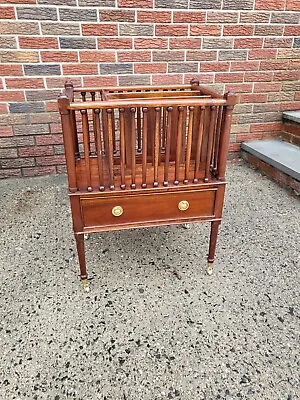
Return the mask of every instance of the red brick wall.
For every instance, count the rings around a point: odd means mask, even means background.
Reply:
[[[233,90],[240,94],[240,103],[236,108],[230,146],[231,151],[237,151],[241,141],[280,133],[281,111],[300,108],[300,85],[299,81],[300,49],[300,0],[80,0],[0,0],[0,107],[1,116],[0,121],[0,177],[45,174],[64,171],[62,140],[55,100],[66,78],[71,78],[75,85],[153,84],[189,82],[192,77],[198,76],[201,82],[215,87],[218,91]]]

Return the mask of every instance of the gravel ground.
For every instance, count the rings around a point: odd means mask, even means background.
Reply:
[[[179,226],[163,227],[92,235],[87,242],[87,261],[91,285],[90,293],[83,292],[79,282],[79,271],[72,232],[65,175],[0,181],[1,232],[0,253],[1,278],[0,323],[1,361],[0,366],[0,399],[51,399],[155,400],[166,399],[199,400],[231,399],[272,400],[294,400],[300,398],[299,359],[299,274],[300,202],[287,192],[242,162],[229,165],[225,211],[218,242],[214,274],[210,277],[205,274],[209,224],[194,224],[188,231]],[[181,275],[181,281],[174,274],[174,268]]]

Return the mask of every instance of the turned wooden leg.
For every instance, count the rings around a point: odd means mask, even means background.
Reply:
[[[88,290],[87,274],[86,267],[85,255],[84,242],[84,235],[82,234],[75,234],[76,243],[77,247],[78,258],[80,267],[80,276],[82,284],[85,290]]]
[[[215,256],[216,244],[217,242],[218,230],[220,223],[220,221],[214,221],[210,223],[212,224],[211,225],[210,239],[209,248],[208,259],[207,272],[210,276],[212,274],[213,270],[213,264]]]

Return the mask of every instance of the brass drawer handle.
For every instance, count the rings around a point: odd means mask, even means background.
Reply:
[[[112,208],[112,215],[116,217],[118,217],[122,215],[123,213],[123,208],[120,206],[116,206]]]
[[[179,202],[178,205],[178,209],[181,211],[186,211],[189,207],[189,202],[187,200],[183,200]]]

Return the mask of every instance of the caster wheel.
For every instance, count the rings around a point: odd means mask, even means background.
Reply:
[[[189,223],[186,223],[182,225],[184,229],[190,229],[190,227],[191,227]]]
[[[207,268],[207,273],[208,275],[212,275],[213,273],[213,263],[208,263]]]
[[[84,239],[87,240],[89,239],[89,234],[85,233],[87,234],[84,234]]]
[[[83,290],[86,292],[89,292],[90,290],[87,279],[82,279],[81,283],[82,283]]]

